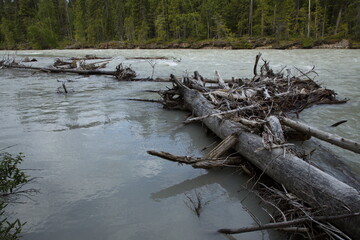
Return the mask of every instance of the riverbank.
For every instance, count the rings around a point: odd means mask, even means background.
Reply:
[[[151,40],[138,42],[132,41],[111,41],[99,43],[73,42],[65,42],[58,45],[57,49],[86,49],[90,48],[95,49],[277,49],[281,50],[292,49],[360,49],[360,42],[348,39],[320,39],[322,40],[309,39],[279,40],[272,38],[238,38],[234,39],[226,39],[190,40],[183,40],[163,41]],[[11,48],[1,47],[0,50],[32,50],[33,48],[28,44],[19,44]]]
[[[360,48],[360,44],[356,42],[347,39],[335,40],[314,40],[310,39],[302,40],[294,40],[280,41],[268,38],[264,38],[260,39],[241,39],[219,40],[186,41],[178,41],[165,42],[149,41],[144,43],[140,43],[121,41],[111,41],[98,44],[75,43],[64,48],[68,49],[94,48],[103,49],[285,49],[356,49]]]

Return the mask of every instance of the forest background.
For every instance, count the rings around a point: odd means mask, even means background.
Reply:
[[[0,49],[38,49],[61,48],[84,48],[88,47],[107,48],[200,48],[206,46],[237,48],[252,48],[269,45],[273,47],[286,48],[294,46],[308,48],[326,43],[333,43],[342,39],[348,39],[351,46],[355,48],[360,46],[360,0],[0,0]]]

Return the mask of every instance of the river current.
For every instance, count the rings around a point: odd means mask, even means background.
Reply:
[[[180,125],[187,113],[164,110],[158,103],[126,101],[127,98],[160,99],[157,94],[143,91],[164,89],[172,85],[168,83],[134,82],[119,82],[108,76],[84,76],[64,74],[49,74],[24,70],[0,69],[0,149],[11,147],[5,150],[12,153],[23,152],[26,157],[22,166],[35,179],[25,187],[39,189],[40,193],[19,200],[25,203],[10,205],[9,218],[18,218],[27,223],[23,229],[23,240],[35,240],[144,239],[231,239],[215,232],[218,228],[256,225],[257,220],[265,224],[269,219],[258,198],[244,190],[249,179],[235,170],[200,170],[159,159],[147,154],[147,150],[166,151],[177,155],[199,156],[203,155],[202,149],[215,144],[216,138],[206,133],[205,128],[198,124]],[[350,98],[349,103],[341,105],[324,105],[312,107],[299,115],[303,120],[313,126],[360,142],[360,50],[262,50],[263,58],[270,61],[270,66],[276,70],[288,68],[296,74],[294,66],[305,71],[315,66],[318,74],[315,79],[325,87],[336,90],[339,98]],[[88,54],[112,58],[105,70],[113,70],[118,63],[132,66],[140,77],[150,77],[153,70],[148,60],[130,59],[136,57],[167,57],[154,62],[154,77],[168,77],[170,73],[180,76],[198,71],[205,77],[215,78],[214,71],[218,70],[223,78],[240,77],[251,77],[255,56],[259,50],[87,50],[0,51],[0,57],[14,57],[19,60],[25,57],[36,58],[38,62],[26,63],[35,66],[50,66],[56,57],[65,60],[71,57],[80,57]],[[360,174],[359,156],[335,147],[330,148],[343,157],[355,173]],[[281,235],[271,230],[234,236],[240,239],[282,239]],[[205,204],[201,216],[197,217],[187,206],[188,198],[199,194]],[[58,94],[57,90],[65,80],[70,80],[66,86],[74,92],[67,95]],[[328,127],[341,119],[348,122],[335,128]]]

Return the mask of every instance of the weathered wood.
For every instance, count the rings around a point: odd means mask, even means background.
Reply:
[[[247,98],[246,96],[243,96],[237,93],[233,93],[225,91],[217,90],[213,91],[212,90],[211,94],[214,95],[225,98],[231,100],[243,100]]]
[[[217,71],[215,71],[215,75],[216,74],[219,86],[224,89],[229,89],[229,88],[228,84],[226,84],[222,77],[221,77],[219,72]]]
[[[336,127],[342,124],[347,122],[347,120],[342,120],[340,121],[335,123],[330,126],[331,127]]]
[[[360,154],[360,143],[341,137],[337,135],[328,133],[305,124],[297,121],[292,120],[288,118],[283,117],[281,120],[283,124],[284,124],[296,130],[307,134],[340,147],[354,152]]]
[[[315,221],[328,221],[332,220],[349,218],[359,216],[360,214],[360,213],[354,213],[352,214],[347,214],[332,216],[321,216],[309,218],[301,218],[293,220],[282,222],[271,223],[258,226],[251,227],[247,227],[235,229],[219,229],[218,231],[219,233],[230,234],[237,234],[241,233],[258,231],[262,230],[271,229],[278,229],[308,222]]]
[[[81,70],[75,69],[57,68],[37,67],[21,65],[9,64],[2,63],[0,67],[1,68],[10,68],[23,69],[40,71],[52,73],[69,73],[83,75],[103,75],[114,76],[116,75],[116,71],[93,70]],[[170,82],[171,80],[167,78],[157,78],[153,79],[149,77],[150,78],[134,78],[130,80],[133,81],[140,81],[159,82]],[[203,83],[218,83],[218,80],[206,79],[202,78]],[[226,83],[233,82],[233,80],[231,79],[225,79],[224,82]],[[121,79],[117,79],[120,80],[121,82]]]
[[[227,137],[214,148],[207,154],[205,158],[212,159],[219,158],[221,157],[237,143],[238,139],[237,134],[232,134]]]
[[[234,109],[222,112],[218,112],[202,116],[191,118],[186,120],[185,122],[188,123],[194,121],[196,121],[211,117],[224,115],[226,114],[233,113],[250,109],[255,107],[257,105],[250,105],[250,106]]]
[[[67,94],[68,92],[64,82],[63,81],[62,86],[64,90],[64,93]]]
[[[238,118],[233,118],[233,121],[242,123],[243,125],[253,127],[260,127],[263,123],[264,125],[265,121],[261,122],[258,121],[245,119],[246,118],[236,117]]]
[[[258,74],[257,73],[257,69],[258,63],[260,59],[262,54],[260,53],[257,55],[256,56],[253,72],[254,74],[254,79]]]
[[[203,168],[207,169],[220,167],[229,166],[239,166],[243,160],[239,157],[216,158],[211,159],[206,157],[202,158],[193,157],[185,156],[179,156],[175,155],[165,152],[161,152],[150,150],[146,152],[148,153],[148,154],[179,163],[188,164],[195,168]]]
[[[239,133],[239,141],[235,148],[239,153],[277,182],[283,185],[292,192],[313,206],[317,206],[326,207],[330,210],[349,209],[352,213],[360,212],[360,195],[358,191],[352,187],[344,183],[288,152],[286,152],[282,149],[272,149],[271,151],[264,149],[257,151],[254,149],[260,149],[264,147],[260,136],[244,131],[243,125],[235,122],[218,117],[218,112],[208,100],[198,92],[190,89],[173,77],[175,82],[180,88],[185,104],[190,111],[197,116],[208,116],[202,119],[203,123],[211,130],[222,139],[234,133]],[[351,222],[340,220],[332,221],[335,225],[354,238],[360,238],[360,217],[354,217]]]
[[[42,71],[54,73],[73,73],[83,75],[110,75],[114,76],[116,72],[117,71],[109,71],[89,70],[84,70],[68,69],[48,68],[41,67],[37,67],[18,65],[13,65],[3,64],[4,67],[8,68],[12,68],[25,69]]]
[[[279,120],[276,116],[271,116],[267,118],[269,127],[273,134],[275,142],[279,144],[281,144],[285,142],[285,139],[281,124]]]

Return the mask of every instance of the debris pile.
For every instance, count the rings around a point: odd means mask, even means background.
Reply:
[[[336,104],[347,103],[347,99],[337,99],[335,91],[320,87],[310,76],[317,75],[313,68],[305,72],[298,69],[296,74],[285,68],[276,73],[271,69],[268,62],[264,60],[259,72],[257,67],[261,57],[260,53],[256,58],[253,77],[226,81],[216,72],[217,78],[216,83],[209,83],[196,71],[192,77],[185,76],[181,81],[171,74],[173,88],[159,92],[163,99],[164,108],[187,110],[193,114],[184,121],[185,124],[199,120],[223,141],[204,157],[176,156],[166,152],[148,151],[149,154],[177,162],[203,168],[226,167],[236,167],[248,174],[258,173],[251,178],[256,179],[253,188],[260,182],[262,176],[266,175],[275,181],[277,188],[266,187],[264,195],[265,201],[275,208],[274,214],[270,214],[274,222],[261,226],[242,229],[219,229],[220,233],[231,234],[273,228],[291,232],[294,236],[300,234],[305,238],[316,239],[332,238],[347,239],[346,235],[359,237],[360,211],[360,187],[357,177],[353,178],[343,167],[343,175],[338,179],[330,172],[326,172],[308,163],[308,156],[337,161],[338,157],[325,148],[315,146],[316,141],[310,137],[315,137],[356,153],[360,153],[360,143],[316,129],[291,118],[297,118],[300,112],[316,104]],[[308,152],[291,140],[309,141],[316,148]],[[237,152],[238,156],[228,152],[231,148]],[[347,121],[342,121],[332,126],[336,126]],[[243,162],[248,161],[253,168]],[[353,218],[349,223],[348,218]]]

